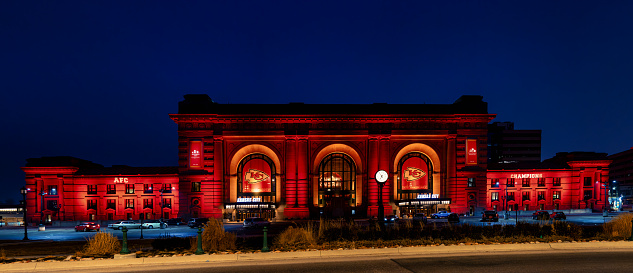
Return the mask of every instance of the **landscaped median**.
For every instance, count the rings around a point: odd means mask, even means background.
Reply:
[[[55,261],[19,263],[14,263],[1,265],[0,269],[5,272],[60,270],[106,267],[123,269],[123,266],[145,265],[180,264],[194,266],[208,263],[223,264],[235,264],[235,262],[259,262],[276,263],[288,261],[300,261],[304,259],[308,262],[313,262],[317,259],[329,260],[337,258],[362,259],[366,258],[377,259],[385,259],[409,257],[435,257],[453,255],[489,255],[497,253],[563,251],[633,251],[633,241],[594,241],[592,242],[568,242],[540,243],[536,242],[508,244],[465,244],[444,246],[440,245],[386,248],[351,249],[331,250],[309,250],[282,252],[230,253],[220,253],[197,255],[187,255],[163,257],[150,257],[127,259],[88,259],[70,262],[64,261]]]

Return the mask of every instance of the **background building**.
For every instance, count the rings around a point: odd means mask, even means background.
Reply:
[[[609,159],[613,161],[610,167],[610,179],[609,177],[611,191],[612,203],[616,203],[616,207],[620,208],[625,211],[633,210],[633,147],[631,149],[618,153],[609,156]]]
[[[541,161],[541,130],[514,130],[514,122],[495,122],[488,125],[488,155],[489,163],[497,163],[501,164],[510,163],[537,163]]]

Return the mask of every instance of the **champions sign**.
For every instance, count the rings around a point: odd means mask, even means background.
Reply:
[[[270,175],[271,171],[269,164],[265,161],[261,159],[251,159],[244,165],[242,177],[243,177],[242,184],[242,192],[246,193],[265,192],[271,192],[271,179]]]
[[[428,165],[422,158],[418,157],[411,157],[404,162],[402,166],[402,171],[401,178],[402,176],[401,187],[402,190],[413,190],[428,189]]]
[[[189,167],[192,168],[201,168],[202,166],[202,141],[192,141],[190,144],[190,150]]]

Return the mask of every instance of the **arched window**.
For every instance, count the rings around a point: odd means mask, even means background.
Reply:
[[[356,168],[355,164],[351,158],[347,155],[342,153],[333,153],[326,156],[321,162],[319,166],[319,183],[318,187],[319,199],[319,205],[325,205],[328,199],[332,197],[341,197],[349,200],[349,204],[353,206],[355,204]]]
[[[418,194],[423,193],[433,193],[433,175],[432,170],[433,170],[431,162],[427,156],[419,152],[411,152],[402,157],[398,165],[398,180],[397,187],[398,197],[400,200],[407,199],[416,199]]]
[[[243,158],[238,166],[237,172],[238,176],[237,183],[237,188],[238,198],[261,198],[260,202],[275,202],[276,186],[276,175],[277,175],[274,163],[270,158],[263,154],[252,154]]]

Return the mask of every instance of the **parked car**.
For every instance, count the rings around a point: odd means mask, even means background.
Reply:
[[[563,212],[559,211],[560,212],[554,212],[550,215],[550,219],[551,218],[555,220],[566,220],[566,216]]]
[[[167,224],[171,226],[175,226],[184,225],[188,223],[184,222],[182,218],[171,218],[166,221]]]
[[[428,220],[426,215],[423,213],[416,213],[413,217],[413,221],[419,221],[425,224],[426,224]]]
[[[431,217],[433,219],[443,218],[447,218],[451,213],[447,211],[443,210],[441,210],[436,213],[432,214]]]
[[[83,222],[75,226],[75,231],[77,232],[81,231],[85,232],[93,230],[100,231],[100,225],[94,222]]]
[[[257,217],[251,217],[253,218],[248,218],[244,220],[243,225],[244,228],[253,228],[270,227],[270,225],[271,223],[265,219]]]
[[[535,211],[533,214],[533,219],[536,220],[549,220],[550,218],[550,216],[549,212],[545,211]]]
[[[160,220],[145,220],[142,225],[142,228],[151,229],[156,228],[160,228],[160,224],[161,224]],[[165,228],[169,225],[167,223],[163,223],[163,224]]]
[[[108,225],[108,228],[117,229],[121,230],[124,226],[125,227],[128,229],[132,229],[132,228],[136,229],[137,228],[141,228],[141,224],[133,221],[118,221],[116,222]]]
[[[389,215],[384,218],[384,221],[387,223],[396,223],[399,219],[400,218],[396,215]]]
[[[190,228],[193,228],[200,227],[207,223],[210,220],[207,218],[191,218],[187,224]]]
[[[496,211],[485,211],[482,213],[482,217],[481,221],[484,222],[497,222],[499,221],[498,214]]]
[[[449,223],[458,223],[460,222],[459,217],[460,216],[456,213],[450,213],[448,217],[447,218]]]

